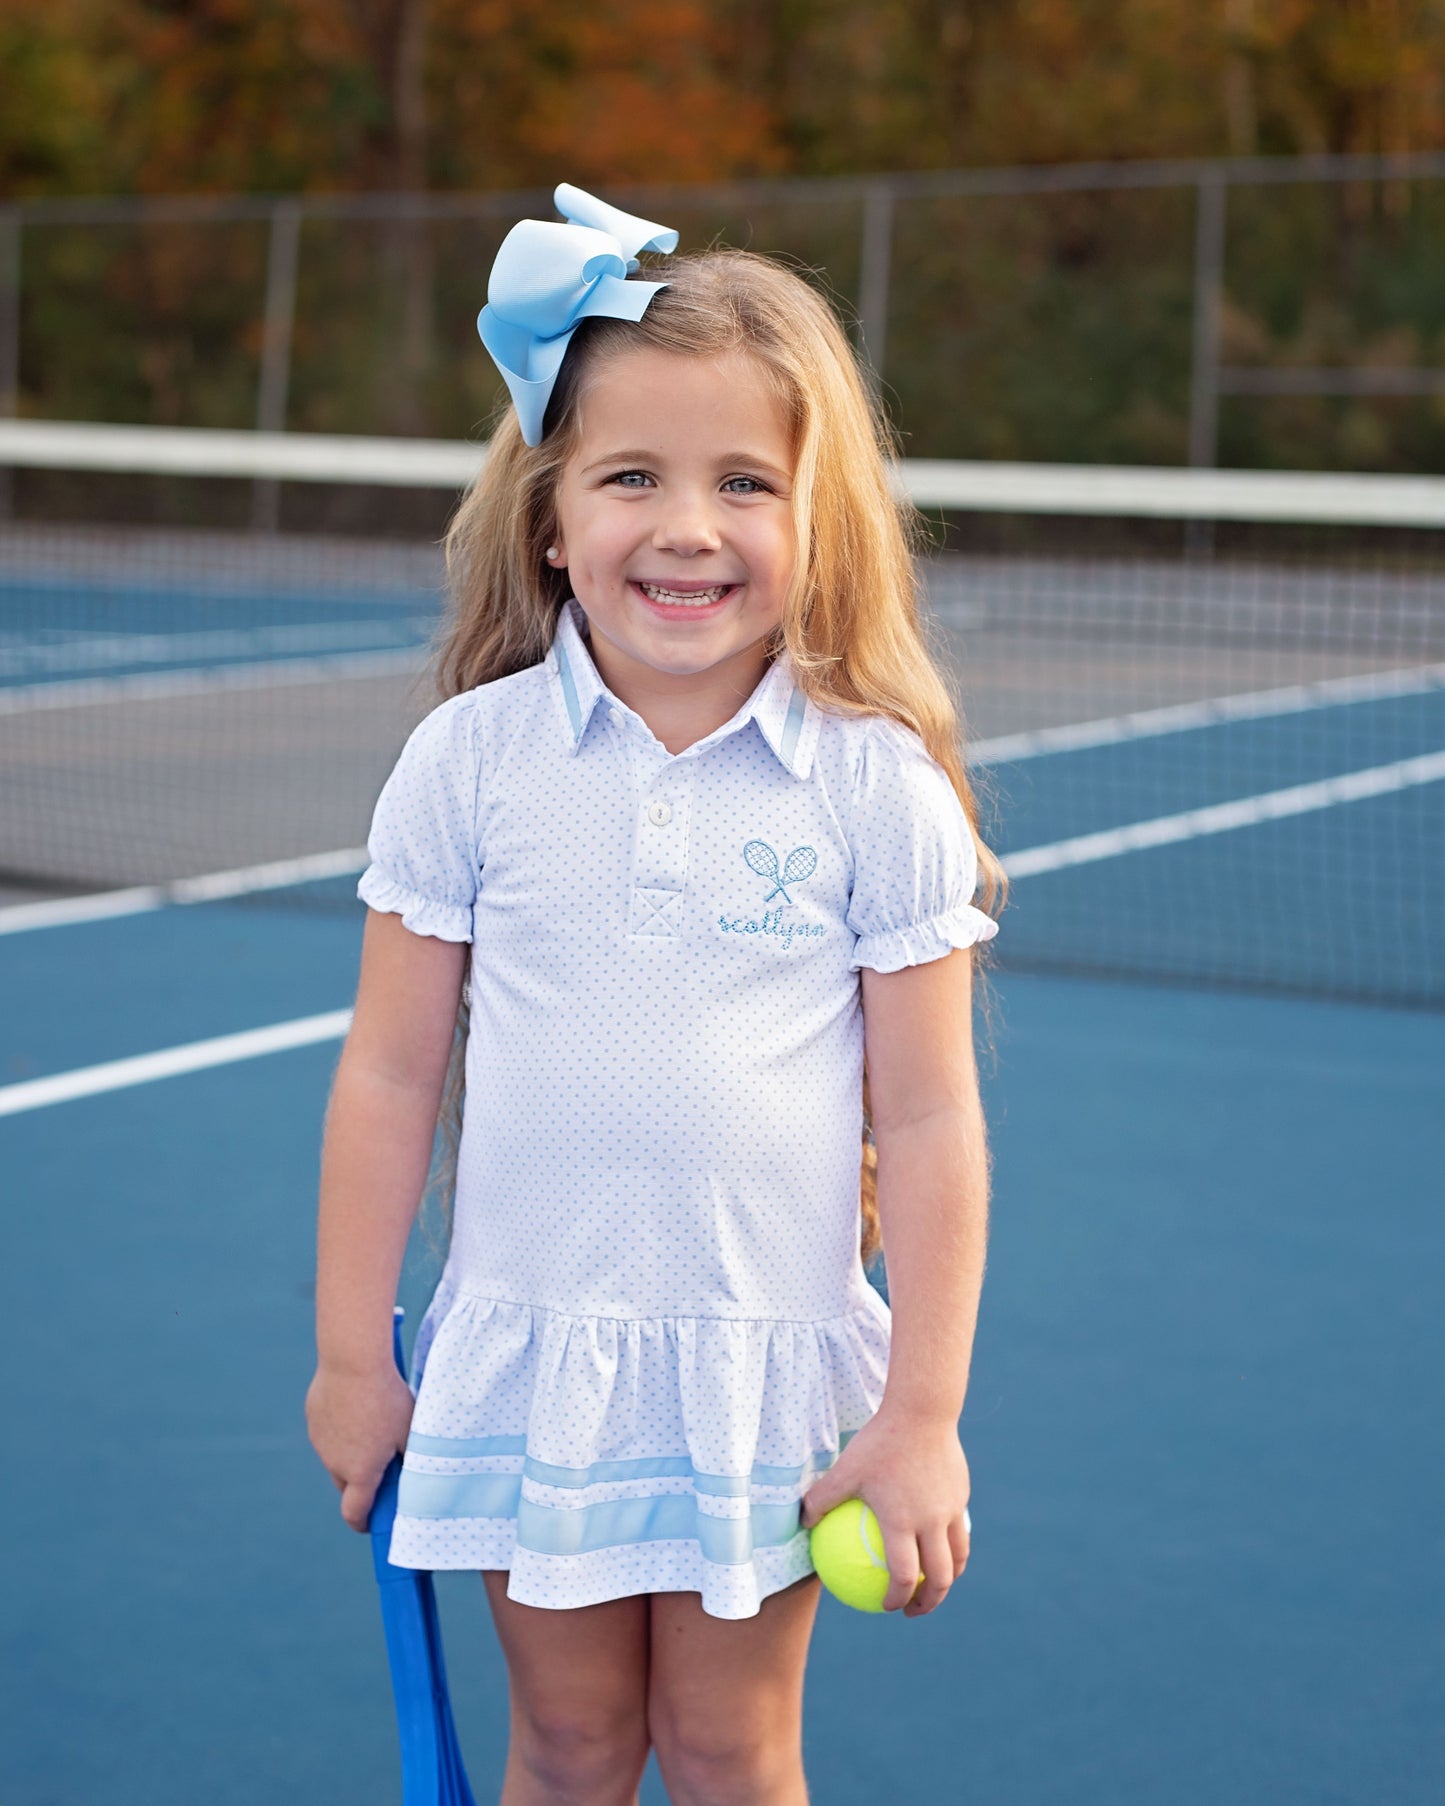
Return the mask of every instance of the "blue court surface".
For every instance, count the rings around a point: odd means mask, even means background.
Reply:
[[[991,1260],[964,1437],[974,1476],[975,1560],[943,1610],[921,1622],[859,1618],[824,1600],[809,1676],[807,1760],[818,1806],[965,1801],[1000,1806],[1435,1803],[1444,1791],[1445,1464],[1435,1380],[1445,1364],[1439,1123],[1445,1016],[1358,1005],[1005,973],[995,979],[995,1060],[986,1084],[997,1162]],[[314,1191],[321,1118],[335,1042],[0,1117],[11,1436],[6,1481],[0,1799],[7,1806],[235,1806],[287,1799],[381,1806],[400,1797],[389,1686],[367,1544],[341,1525],[334,1490],[306,1443],[301,1402],[311,1372]],[[350,1002],[359,941],[358,916],[254,902],[179,908],[0,937],[0,1086],[337,1008]],[[478,1799],[496,1798],[505,1747],[506,1681],[477,1578],[449,1575],[439,1584],[458,1721]],[[414,1327],[434,1270],[417,1248],[402,1293]]]
[[[313,584],[260,588],[252,581],[199,583],[193,575],[167,586],[152,571],[137,579],[91,572],[81,581],[44,574],[28,577],[0,576],[0,696],[60,684],[229,667],[310,656],[415,649],[424,644],[434,625],[435,598],[412,588],[358,595],[355,585],[329,592]]]

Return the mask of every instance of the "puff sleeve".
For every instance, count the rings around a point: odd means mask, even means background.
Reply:
[[[880,719],[870,723],[855,772],[849,837],[855,871],[847,921],[857,940],[850,964],[886,973],[931,961],[994,936],[998,925],[972,902],[978,876],[975,843],[962,807],[945,772],[929,756],[917,736],[893,722]]]
[[[370,862],[357,887],[360,898],[377,912],[400,914],[405,927],[417,934],[455,942],[471,942],[473,909],[479,883],[480,853],[477,841],[477,801],[480,771],[477,714],[473,696],[463,695],[444,703],[424,719],[412,733],[377,802],[368,843]]]

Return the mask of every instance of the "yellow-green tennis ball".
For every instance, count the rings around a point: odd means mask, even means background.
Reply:
[[[890,1581],[881,1529],[875,1514],[858,1498],[842,1502],[823,1516],[810,1532],[810,1552],[814,1567],[826,1588],[844,1605],[867,1613],[881,1613]]]

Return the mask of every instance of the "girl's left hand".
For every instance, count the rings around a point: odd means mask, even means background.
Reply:
[[[935,1609],[967,1565],[970,1540],[964,1517],[970,1494],[969,1469],[953,1423],[919,1422],[890,1416],[885,1405],[856,1433],[833,1466],[813,1484],[802,1501],[802,1525],[809,1529],[830,1509],[848,1499],[860,1498],[876,1513],[882,1532],[891,1581],[882,1609],[919,1617]]]

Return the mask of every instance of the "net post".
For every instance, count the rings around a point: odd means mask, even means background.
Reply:
[[[891,183],[879,180],[868,183],[864,189],[859,304],[862,347],[877,381],[881,384],[885,360],[893,230],[894,197]]]
[[[256,425],[260,432],[285,431],[296,291],[301,205],[297,200],[282,200],[272,209],[269,232],[264,324]],[[279,482],[274,479],[257,479],[253,492],[253,526],[260,531],[275,531],[279,523]]]
[[[17,206],[0,207],[0,418],[16,418],[19,410],[20,293],[21,263],[21,215]],[[13,470],[7,466],[0,469],[0,519],[8,519],[13,511]]]

